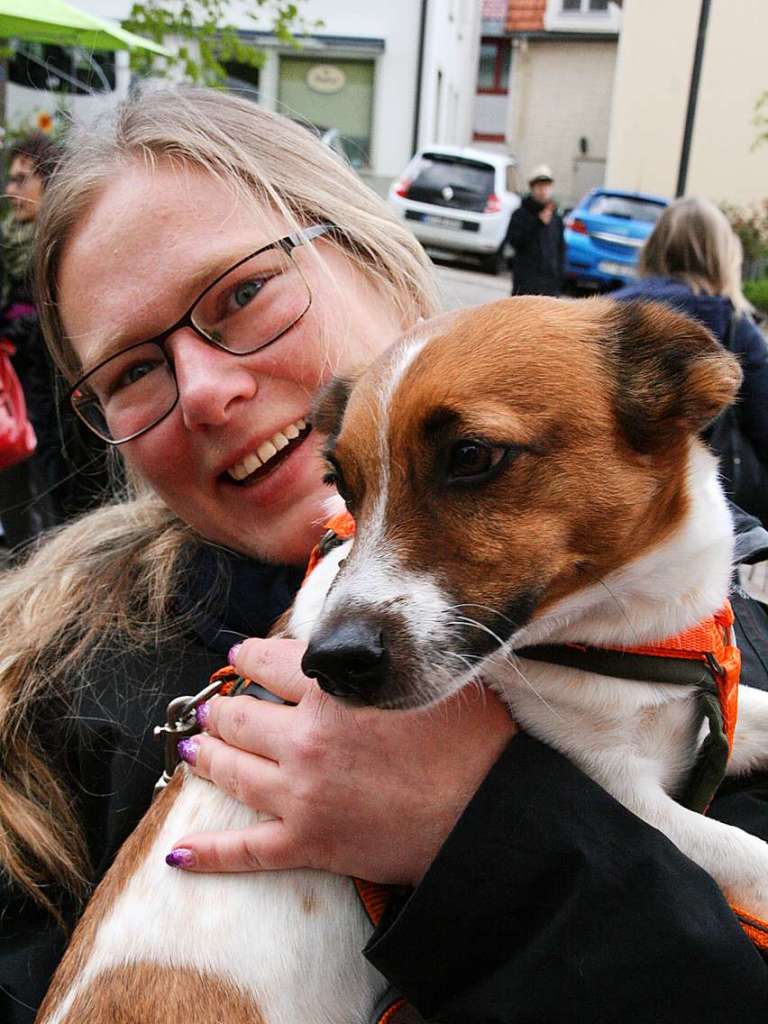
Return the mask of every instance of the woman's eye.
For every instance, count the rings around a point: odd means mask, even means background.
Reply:
[[[450,453],[448,463],[448,473],[450,478],[457,479],[470,479],[474,477],[482,477],[499,465],[509,449],[503,446],[496,446],[478,441],[471,440],[460,442],[454,445]]]
[[[134,364],[123,370],[120,374],[112,383],[110,390],[112,394],[129,386],[136,383],[156,369],[159,364],[153,361],[143,361]]]
[[[244,281],[235,287],[232,291],[230,297],[230,303],[234,311],[244,308],[256,298],[264,287],[265,283],[264,279],[253,279]]]

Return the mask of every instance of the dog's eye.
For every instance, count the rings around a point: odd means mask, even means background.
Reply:
[[[509,449],[501,446],[494,446],[484,442],[473,440],[459,442],[453,446],[449,456],[448,465],[448,472],[449,478],[463,480],[484,477],[501,463]]]
[[[343,478],[337,467],[333,464],[329,464],[328,468],[322,479],[323,483],[329,486],[335,487],[338,493],[348,506],[352,503]]]

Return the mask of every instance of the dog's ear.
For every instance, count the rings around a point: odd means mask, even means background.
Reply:
[[[313,426],[321,433],[332,439],[339,433],[344,414],[352,388],[352,380],[347,377],[336,376],[320,390],[315,398],[310,416]]]
[[[617,302],[611,316],[611,335],[608,348],[613,350],[613,368],[616,378],[616,411],[621,429],[630,445],[639,452],[650,453],[686,434],[697,434],[734,400],[743,377],[738,360],[725,349],[706,328],[697,322],[658,303]]]

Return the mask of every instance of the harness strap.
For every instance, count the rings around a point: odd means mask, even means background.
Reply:
[[[648,683],[689,686],[696,689],[701,712],[708,724],[708,734],[703,741],[679,802],[691,809],[704,814],[725,775],[736,723],[740,654],[732,640],[733,611],[727,601],[725,606],[711,618],[659,644],[627,648],[605,648],[582,644],[542,644],[519,648],[514,652],[522,658],[560,665],[609,677]]]

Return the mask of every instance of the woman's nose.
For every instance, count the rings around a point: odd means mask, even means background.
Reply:
[[[239,404],[254,397],[258,390],[256,377],[247,365],[247,358],[228,353],[209,345],[190,328],[182,328],[167,343],[169,353],[173,360],[179,395],[179,403],[186,427],[192,429],[203,426],[220,426],[225,424]]]

